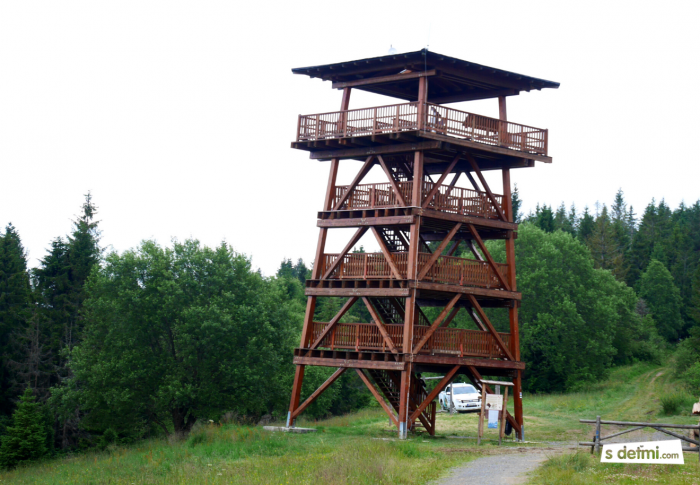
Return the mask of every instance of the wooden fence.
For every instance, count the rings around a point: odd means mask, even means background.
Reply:
[[[427,281],[464,286],[473,286],[498,289],[502,286],[492,267],[487,262],[477,260],[447,256],[440,256],[431,268],[422,281]],[[394,279],[395,277],[383,253],[347,253],[330,278],[335,279]],[[408,262],[408,252],[396,252],[391,254],[394,263],[402,277],[406,279]],[[321,275],[325,272],[334,262],[338,258],[338,254],[325,254],[322,262]],[[418,273],[425,266],[432,255],[428,253],[418,253]],[[507,280],[508,276],[508,264],[496,263],[503,277]]]
[[[591,446],[591,453],[599,453],[602,441],[648,427],[679,439],[695,446],[682,446],[683,451],[698,452],[700,461],[700,441],[669,430],[664,428],[688,430],[700,430],[700,424],[693,425],[670,424],[635,422],[613,421],[601,420],[601,416],[597,416],[596,420],[579,419],[580,423],[595,424],[595,430],[594,441],[590,442],[578,442],[579,446]],[[601,425],[613,425],[630,427],[630,429],[625,430],[601,437]]]
[[[422,130],[482,143],[546,156],[548,148],[548,130],[510,122],[462,111],[426,102],[423,116],[420,120],[418,102],[400,104],[299,116],[297,135],[298,142],[395,133]]]
[[[471,356],[487,358],[505,358],[505,354],[501,351],[492,335],[484,331],[448,328],[438,328],[421,350],[421,353],[443,353],[464,356]],[[375,323],[338,323],[322,341],[319,346],[333,350],[338,349],[351,349],[357,351],[366,350],[388,352],[387,345]],[[389,324],[384,326],[399,352],[409,352],[403,349],[403,325]],[[414,325],[413,346],[417,344],[428,330],[428,326]],[[314,340],[319,337],[329,323],[323,322],[313,322]],[[510,333],[499,333],[506,346],[510,346]]]
[[[498,214],[493,204],[485,192],[441,184],[437,192],[430,202],[427,208],[456,214],[498,219]],[[342,210],[396,207],[401,205],[394,191],[389,183],[376,183],[374,184],[361,184],[356,186],[341,208]],[[413,188],[413,181],[396,182],[405,201],[410,201]],[[335,191],[333,205],[337,204],[350,186],[336,186]],[[423,182],[422,201],[434,187],[435,183]],[[494,195],[498,204],[502,205],[502,195]]]

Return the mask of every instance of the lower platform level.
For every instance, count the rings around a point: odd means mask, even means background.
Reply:
[[[309,349],[299,348],[294,351],[295,377],[287,423],[287,427],[294,427],[296,419],[316,398],[346,371],[355,372],[364,383],[395,425],[401,438],[421,427],[431,435],[435,435],[436,399],[441,391],[458,376],[464,375],[479,391],[494,393],[482,376],[513,379],[514,416],[506,411],[506,418],[510,423],[519,439],[523,439],[523,426],[521,380],[525,366],[523,362],[486,358],[478,358],[444,355],[409,354],[386,352],[366,352],[358,351]],[[320,366],[337,368],[335,373],[300,405],[300,394],[306,366]],[[429,389],[422,377],[424,373],[443,374],[435,388]]]

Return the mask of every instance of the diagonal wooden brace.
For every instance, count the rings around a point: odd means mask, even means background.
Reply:
[[[451,369],[428,395],[426,398],[417,408],[411,415],[409,421],[414,421],[423,411],[439,394],[449,383],[460,368],[462,366],[458,365]]]
[[[340,377],[347,368],[343,367],[336,370],[334,374],[332,375],[313,393],[295,410],[291,414],[291,420],[293,420],[321,394],[332,384]]]
[[[337,258],[325,272],[321,279],[328,279],[330,276],[340,264],[345,256],[359,240],[365,233],[369,227],[365,226],[359,228],[342,251]],[[320,264],[320,262],[315,262],[315,264]]]
[[[361,181],[367,174],[372,167],[374,163],[374,155],[370,155],[367,159],[362,167],[352,182],[348,187],[345,193],[341,197],[338,202],[333,208],[333,210],[339,210],[346,201],[350,195]]]
[[[448,327],[459,311],[460,307],[459,308],[458,306],[453,308],[451,313],[450,314],[443,322],[440,326],[440,328],[444,328]]]
[[[366,376],[363,371],[364,370],[358,368],[356,371],[358,375],[367,387],[370,392],[389,416],[392,421],[394,425],[398,427],[398,420],[393,411],[372,384]]]
[[[379,331],[387,345],[392,353],[398,354],[398,350],[397,350],[393,341],[388,333],[384,324],[374,308],[367,298],[363,297],[362,299],[379,330]]]
[[[477,243],[482,252],[486,258],[488,263],[492,268],[503,288],[508,291],[511,291],[510,285],[503,276],[495,262],[486,248],[484,243],[473,224],[467,224],[468,227],[474,239]]]
[[[459,160],[462,154],[457,154],[438,180],[434,185],[432,189],[428,194],[426,198],[422,204],[422,208],[425,209],[427,208],[434,197],[438,192],[441,186],[448,174],[452,171]],[[454,180],[456,182],[456,176]]]
[[[358,297],[350,297],[336,315],[333,318],[313,344],[310,347],[311,350],[317,348],[323,340],[345,314],[354,304],[358,299]]]
[[[472,294],[468,294],[466,295],[470,302],[472,306],[476,311],[480,319],[494,339],[506,356],[510,361],[515,361],[514,357],[508,348],[503,341],[499,333],[495,329],[488,318],[476,299]]]
[[[402,207],[406,207],[407,205],[399,187],[391,172],[388,167],[385,163],[382,156],[378,154],[377,158],[388,179],[391,186],[399,202]]]
[[[422,339],[418,343],[415,347],[412,352],[413,354],[417,354],[428,341],[433,334],[440,326],[443,320],[452,309],[462,295],[458,293],[458,294],[454,296],[443,310],[432,324],[430,328],[426,332]]]
[[[387,262],[388,263],[393,274],[396,279],[404,279],[395,264],[392,254],[387,247],[383,239],[377,230],[373,225],[371,228],[374,235]]]
[[[432,267],[437,261],[441,255],[443,251],[461,227],[463,223],[457,223],[452,229],[445,237],[436,250],[432,254],[430,258],[420,272],[417,279],[420,280],[424,278],[428,273]]]
[[[493,194],[488,185],[480,170],[476,161],[472,155],[465,153],[464,155],[467,159],[470,164],[472,169],[477,175],[485,191],[497,213],[500,219],[505,222],[509,222],[508,221],[500,205]]]

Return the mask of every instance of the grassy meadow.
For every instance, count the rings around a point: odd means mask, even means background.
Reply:
[[[476,447],[477,414],[438,414],[436,437],[419,433],[399,442],[382,409],[369,408],[354,414],[313,422],[301,419],[298,425],[315,427],[318,431],[310,434],[267,433],[261,427],[211,424],[198,427],[184,440],[153,439],[127,446],[113,446],[102,452],[95,451],[50,459],[30,466],[0,473],[0,484],[215,484],[416,484],[427,483],[444,475],[453,467],[483,455],[507,451],[506,447],[521,446],[509,438],[501,449],[495,445],[496,430],[485,430],[485,443]],[[564,442],[589,441],[594,427],[578,423],[579,418],[595,418],[597,414],[609,419],[688,423],[697,423],[697,417],[689,416],[689,409],[676,416],[664,416],[662,400],[675,390],[669,370],[660,366],[640,364],[614,370],[608,379],[576,393],[557,395],[524,395],[527,446],[553,447]],[[552,450],[552,457],[532,478],[532,484],[625,483],[700,483],[700,468],[697,464],[697,455],[686,454],[686,466],[602,465],[585,453],[571,455]],[[635,434],[634,440],[650,438]]]

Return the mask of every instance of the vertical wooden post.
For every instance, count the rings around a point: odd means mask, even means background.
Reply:
[[[341,111],[339,120],[341,124],[339,131],[343,137],[347,136],[347,129],[348,115],[345,111],[349,110],[349,105],[351,90],[350,86],[343,89],[343,93],[341,103]]]
[[[498,96],[499,108],[499,119],[501,120],[499,123],[499,145],[503,146],[507,144],[508,133],[507,124],[506,96]]]
[[[414,155],[413,187],[411,205],[417,207],[421,207],[422,203],[422,198],[424,174],[423,166],[424,162],[424,155],[422,151],[416,151]]]
[[[478,435],[477,444],[480,445],[483,432],[483,424],[485,408],[486,389],[486,385],[482,384],[481,408],[479,414]]]
[[[300,396],[303,380],[305,369],[305,365],[297,365],[296,368],[292,391],[292,395],[287,419],[286,427],[294,427],[295,421],[297,420],[292,420],[291,415],[296,409],[299,405]]]
[[[600,451],[600,443],[601,421],[601,416],[597,416],[596,419],[596,424],[594,444],[594,451],[597,455]]]
[[[400,387],[399,400],[400,398],[399,407],[399,439],[406,439],[408,431],[408,422],[410,413],[409,408],[410,391],[411,383],[412,366],[410,362],[406,362],[404,370],[401,373]]]
[[[513,301],[513,305],[509,310],[510,350],[516,361],[520,361],[519,329],[518,312],[518,302]],[[508,283],[512,291],[517,291],[514,237],[513,232],[509,231],[505,240],[506,252],[506,261],[508,266],[507,277]],[[522,390],[522,373],[518,369],[514,382],[513,394],[514,404],[514,417],[521,429],[518,435],[519,440],[524,440],[522,429],[523,429]],[[502,169],[503,183],[503,208],[508,222],[514,222],[510,173],[509,169]],[[505,117],[505,100],[501,112],[501,117]]]
[[[428,78],[424,76],[419,78],[418,103],[417,109],[418,121],[418,130],[425,130],[426,128],[425,123],[427,115],[427,106]]]
[[[507,412],[508,392],[508,386],[505,386],[502,409],[499,416],[500,420],[499,433],[499,447],[501,443],[504,436],[505,429],[504,428],[505,424],[505,420]]]
[[[402,348],[404,354],[410,354],[413,347],[413,338],[414,326],[416,311],[416,290],[412,289],[410,292],[410,296],[406,298],[404,314],[403,337]]]

